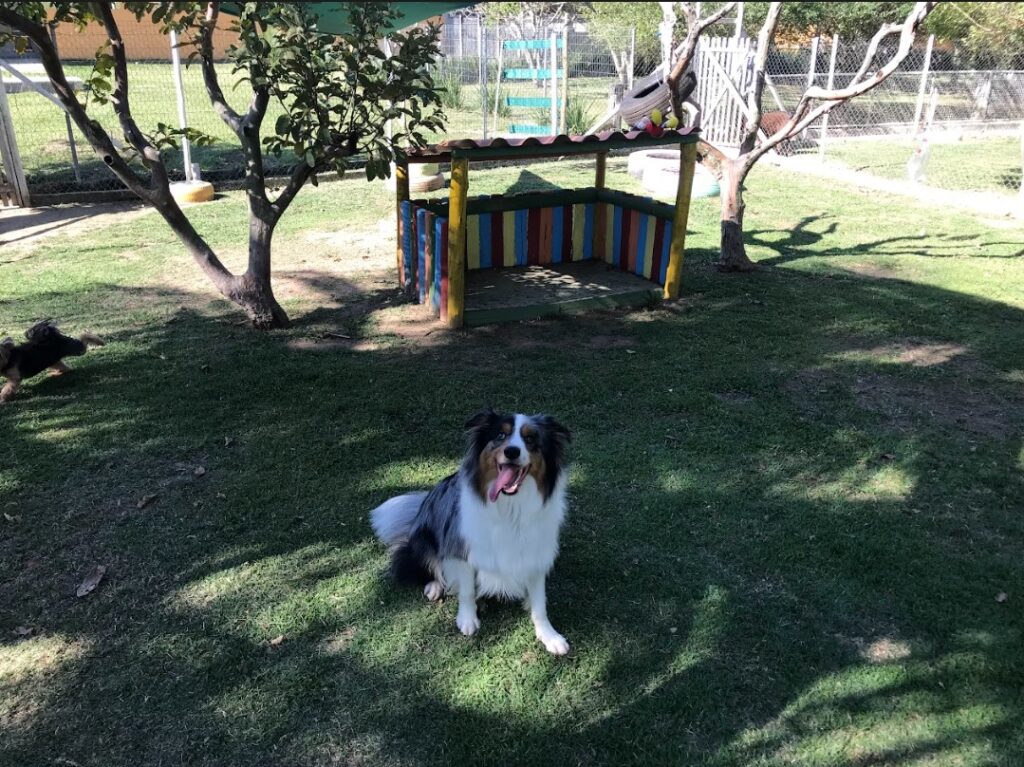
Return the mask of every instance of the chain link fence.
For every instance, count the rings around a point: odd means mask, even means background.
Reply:
[[[999,195],[1017,194],[1021,187],[1021,129],[1024,124],[1024,69],[976,68],[987,63],[975,54],[968,62],[974,68],[961,68],[964,62],[954,49],[941,49],[931,41],[912,50],[900,69],[871,91],[834,108],[826,119],[809,128],[803,138],[790,148],[804,154],[816,153],[823,162],[835,163],[859,173],[918,183],[943,189],[983,192]],[[863,41],[823,40],[806,46],[773,48],[768,67],[769,85],[765,107],[792,112],[808,85],[847,87],[864,60],[869,43]],[[884,61],[894,51],[881,49],[875,61]]]
[[[990,59],[976,52],[968,59],[954,49],[921,46],[915,49],[900,70],[871,92],[839,107],[786,149],[861,172],[902,180],[913,174],[923,183],[947,188],[1015,195],[1021,184],[1020,126],[1024,121],[1024,71],[1007,67],[1021,62]],[[638,57],[634,30],[627,27],[597,36],[581,22],[525,29],[472,13],[446,16],[441,42],[444,55],[434,69],[448,115],[447,136],[475,138],[557,132],[583,133],[599,122],[637,79],[650,73],[660,62]],[[87,198],[122,187],[56,105],[39,62],[0,49],[1,72],[28,186],[36,203]],[[808,85],[844,87],[862,63],[866,42],[825,39],[805,46],[772,48],[764,110],[791,111]],[[150,24],[124,20],[121,27],[128,47],[131,108],[143,130],[152,131],[160,123],[181,125],[169,39]],[[202,177],[223,186],[243,177],[244,161],[234,137],[210,107],[198,65],[183,67],[180,86],[188,125],[216,138],[211,147],[192,147],[192,161],[199,164]],[[57,37],[73,85],[86,81],[102,32],[62,30]],[[737,134],[741,110],[729,108],[729,88],[721,82],[702,85],[705,102],[721,104],[704,117],[706,137]],[[217,64],[224,92],[235,108],[243,109],[252,95],[227,62]],[[110,105],[90,104],[89,111],[115,138],[121,135]],[[724,59],[736,84],[742,81],[750,44]],[[181,151],[168,150],[167,157],[174,178],[185,177]],[[702,50],[701,56],[726,55],[728,42],[716,38]],[[266,158],[270,175],[286,172],[293,159]],[[272,104],[264,124],[273,125],[280,108]]]

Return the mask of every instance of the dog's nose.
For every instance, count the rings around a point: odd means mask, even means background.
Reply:
[[[509,446],[504,448],[504,453],[505,457],[511,460],[517,459],[521,452],[519,447],[515,446]]]

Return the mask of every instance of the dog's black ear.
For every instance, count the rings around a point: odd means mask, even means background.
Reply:
[[[475,414],[465,423],[464,428],[467,433],[475,432],[488,427],[497,417],[497,413],[489,406]]]
[[[535,416],[535,419],[549,435],[563,446],[571,442],[572,438],[569,429],[550,416],[545,415]]]

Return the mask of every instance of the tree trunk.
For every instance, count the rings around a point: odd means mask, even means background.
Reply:
[[[721,225],[720,256],[715,265],[720,271],[737,272],[748,272],[756,268],[747,256],[743,239],[743,217],[745,206],[742,195],[742,185],[746,174],[739,160],[729,160],[722,163],[721,196]]]
[[[250,206],[250,224],[248,268],[244,275],[238,278],[231,298],[245,309],[255,327],[263,329],[287,327],[290,323],[289,318],[274,296],[271,281],[271,244],[276,217],[265,198],[251,194],[249,198]]]

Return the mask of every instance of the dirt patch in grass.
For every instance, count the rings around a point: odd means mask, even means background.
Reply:
[[[902,428],[915,421],[931,421],[947,427],[962,429],[977,435],[1001,439],[1007,438],[1018,430],[1024,413],[1024,403],[1019,398],[1011,400],[992,392],[984,393],[962,387],[949,381],[937,381],[926,384],[901,380],[894,376],[875,374],[858,377],[850,386],[858,407],[886,416],[895,425]]]
[[[859,276],[868,277],[874,279],[895,279],[900,276],[897,271],[887,266],[875,263],[855,263],[846,266],[845,270],[853,273]]]

